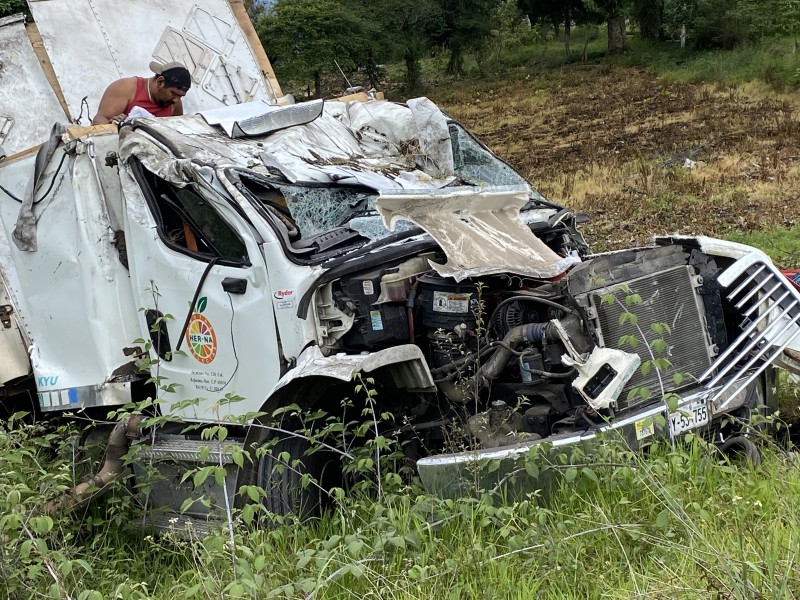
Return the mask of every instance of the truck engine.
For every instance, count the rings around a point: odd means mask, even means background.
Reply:
[[[647,403],[651,394],[661,396],[692,387],[727,345],[729,332],[725,324],[725,309],[716,278],[721,268],[714,259],[691,247],[665,246],[587,258],[564,277],[550,283],[507,275],[457,281],[428,269],[427,261],[441,262],[442,256],[434,252],[410,260],[338,280],[331,285],[332,304],[353,324],[330,349],[334,352],[368,352],[408,343],[422,347],[437,389],[420,400],[407,395],[399,400],[419,421],[407,427],[423,433],[425,447],[441,447],[454,431],[467,438],[466,447],[493,448],[594,428]],[[573,253],[574,243],[558,246],[563,239],[575,239],[555,230],[549,237],[556,253]],[[659,356],[666,361],[661,366],[643,371],[639,366]],[[339,320],[324,321],[335,328]]]

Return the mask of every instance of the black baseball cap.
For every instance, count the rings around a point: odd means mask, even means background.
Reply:
[[[167,87],[173,87],[183,91],[189,90],[191,86],[191,75],[187,68],[182,64],[178,62],[173,62],[161,63],[157,61],[151,61],[149,67],[152,72],[165,78],[165,83]]]

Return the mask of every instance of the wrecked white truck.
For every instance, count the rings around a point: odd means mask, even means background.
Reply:
[[[2,407],[7,414],[21,409],[47,420],[79,413],[110,435],[106,465],[90,482],[100,488],[119,475],[119,458],[132,443],[141,447],[137,457],[154,462],[167,477],[150,499],[175,511],[196,491],[176,485],[182,471],[208,461],[226,463],[228,486],[215,490],[219,506],[245,483],[265,487],[270,511],[290,511],[307,491],[298,484],[304,469],[319,477],[326,465],[307,457],[308,440],[292,434],[292,413],[270,430],[268,415],[256,422],[232,424],[247,415],[297,404],[301,412],[340,412],[342,399],[353,395],[358,373],[373,380],[375,411],[395,415],[385,434],[406,438],[405,451],[428,490],[445,495],[467,493],[475,483],[473,465],[496,458],[506,472],[535,445],[568,446],[614,429],[632,446],[694,430],[719,444],[743,434],[753,412],[775,407],[772,366],[799,333],[800,296],[764,254],[753,248],[703,237],[657,238],[654,246],[593,256],[576,228],[576,214],[547,200],[460,125],[423,97],[403,104],[371,99],[279,106],[280,91],[235,2],[163,3],[170,20],[163,31],[151,32],[152,43],[118,49],[130,38],[113,29],[112,0],[92,0],[90,41],[99,35],[96,52],[143,65],[152,57],[185,61],[196,79],[183,117],[135,120],[120,126],[54,126],[48,138],[40,123],[65,122],[102,91],[102,82],[92,90],[68,57],[74,43],[53,33],[75,9],[65,0],[30,3],[54,76],[35,75],[13,85],[33,88],[0,95],[0,117],[9,112],[4,143],[8,155],[0,165],[0,259],[2,263]],[[150,397],[161,399],[149,410],[167,418],[145,433],[141,417],[129,417],[115,427],[101,424],[110,410]],[[40,68],[20,19],[0,25],[5,47],[26,48],[30,70]],[[223,450],[201,437],[202,426],[231,422]],[[234,449],[252,450],[279,438],[272,451],[238,466]],[[148,22],[154,3],[131,4],[126,24]],[[185,517],[206,518],[207,509],[197,505]],[[294,468],[272,470],[288,454]],[[77,498],[91,495],[88,483],[75,489]],[[227,42],[212,37],[227,26]]]

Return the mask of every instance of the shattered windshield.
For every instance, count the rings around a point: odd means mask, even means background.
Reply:
[[[384,227],[382,219],[375,209],[378,192],[362,187],[331,186],[325,185],[277,184],[294,223],[301,233],[301,238],[308,238],[331,230],[337,227],[346,226],[372,240],[383,238],[391,233]],[[460,125],[450,122],[449,127],[454,158],[454,168],[456,177],[451,186],[474,186],[478,187],[507,186],[529,187],[523,177],[489,151]],[[411,229],[415,226],[410,221],[398,221],[395,231]],[[542,199],[539,194],[532,190],[531,198]]]
[[[489,151],[459,124],[451,122],[449,128],[454,159],[455,174],[461,181],[461,185],[477,185],[528,186],[528,184],[523,177],[512,168]]]
[[[310,187],[291,185],[293,186],[279,186],[292,217],[304,238],[328,231],[334,228],[345,224],[358,215],[369,215],[380,220],[375,209],[377,194],[368,190],[343,187],[318,186]]]

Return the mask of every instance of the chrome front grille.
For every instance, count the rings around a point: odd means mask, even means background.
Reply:
[[[800,294],[763,253],[755,251],[738,260],[721,274],[718,280],[721,287],[727,291],[726,296],[743,318],[738,336],[699,378],[713,394],[710,398],[714,412],[723,411],[731,401],[731,397],[718,403],[735,382],[746,375],[745,386],[756,379],[783,351],[800,333]]]

